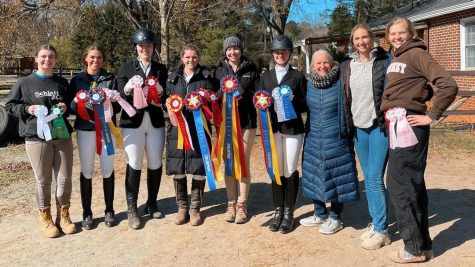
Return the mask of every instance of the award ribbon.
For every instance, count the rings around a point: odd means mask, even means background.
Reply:
[[[225,75],[221,80],[221,89],[223,92],[223,102],[222,117],[223,119],[219,128],[219,134],[216,143],[215,150],[213,154],[213,162],[215,163],[215,167],[220,168],[221,162],[224,152],[224,162],[225,168],[224,172],[226,176],[230,176],[234,175],[237,180],[247,176],[242,138],[239,119],[238,106],[238,102],[236,98],[239,96],[238,87],[238,81],[236,76],[232,75]],[[221,171],[218,169],[217,174],[219,180],[222,178]]]
[[[398,147],[403,148],[412,146],[418,143],[417,138],[412,128],[407,120],[406,115],[407,114],[406,109],[400,107],[396,107],[388,110],[385,115],[386,118],[389,122],[389,138],[390,148],[394,149]]]
[[[192,112],[193,116],[198,137],[199,144],[207,178],[209,188],[212,190],[216,189],[216,185],[215,181],[213,164],[211,158],[210,151],[207,140],[203,124],[207,124],[203,122],[203,116],[201,110],[203,104],[203,100],[198,92],[190,92],[185,97],[185,104],[188,109]]]
[[[196,92],[199,94],[202,100],[201,110],[202,110],[206,117],[206,119],[210,121],[213,118],[213,114],[209,107],[210,99],[210,94],[207,90],[203,88],[199,88]]]
[[[266,169],[268,173],[271,180],[276,182],[277,184],[281,185],[280,174],[277,159],[277,151],[275,145],[270,117],[268,109],[272,102],[272,99],[268,92],[264,90],[259,90],[254,94],[253,101],[256,108],[258,112],[258,117],[260,132],[261,140],[264,150]]]
[[[133,106],[137,108],[138,109],[142,109],[148,106],[147,101],[144,95],[144,90],[143,92],[142,86],[144,82],[142,77],[139,75],[134,75],[130,80],[130,82],[134,89],[133,96]]]
[[[190,150],[194,150],[193,144],[192,142],[188,124],[182,113],[182,110],[184,106],[184,101],[181,96],[177,94],[172,94],[166,101],[166,105],[169,113],[173,113],[174,119],[178,127],[178,141],[177,148],[180,149]]]
[[[53,138],[57,138],[62,139],[71,137],[70,136],[70,135],[63,118],[63,108],[58,105],[51,106],[50,113],[55,115],[55,117],[52,122],[51,137]]]
[[[148,92],[146,93],[147,97],[146,99],[148,104],[154,103],[158,105],[161,104],[161,96],[159,95],[163,94],[163,89],[158,82],[158,79],[153,76],[149,76],[146,80],[145,83],[148,88]]]
[[[48,109],[46,106],[40,105],[35,109],[34,115],[37,117],[37,133],[38,137],[47,141],[51,140],[52,138],[49,125],[48,123],[54,119],[55,119],[57,115],[53,114],[52,114],[48,116]]]
[[[215,126],[219,127],[222,121],[222,113],[221,108],[218,101],[218,97],[217,93],[211,92],[209,94],[209,100],[211,104],[213,117],[213,122]]]
[[[91,118],[87,110],[87,109],[86,105],[89,100],[89,96],[87,91],[85,90],[81,90],[76,93],[77,104],[77,113],[80,118],[87,121],[91,121]]]
[[[272,92],[272,95],[274,99],[274,108],[277,115],[278,121],[279,122],[291,120],[297,118],[296,113],[291,101],[293,95],[290,87],[286,85],[282,85],[282,86],[274,88]]]
[[[125,100],[121,97],[119,92],[115,90],[111,90],[107,88],[103,90],[106,92],[107,97],[116,101],[117,101],[122,108],[128,115],[130,117],[134,116],[136,114],[136,110],[134,109],[132,105],[131,105]]]
[[[115,154],[111,131],[105,117],[103,104],[105,101],[106,96],[104,91],[101,89],[91,89],[89,93],[90,93],[90,103],[92,104],[94,111],[94,116],[96,135],[96,153],[101,156],[102,150],[102,142],[103,140],[106,147],[106,149],[108,156]]]

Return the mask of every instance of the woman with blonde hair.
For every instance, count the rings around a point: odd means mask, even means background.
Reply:
[[[366,24],[358,24],[351,30],[350,41],[355,50],[341,65],[340,79],[344,90],[348,107],[348,124],[354,137],[355,148],[363,173],[369,213],[372,220],[367,229],[361,236],[363,248],[371,250],[390,244],[391,240],[388,231],[388,213],[387,196],[384,181],[384,175],[387,161],[388,147],[388,138],[386,132],[386,126],[384,114],[380,109],[385,82],[386,70],[390,62],[389,54],[382,48],[374,45],[374,34]]]
[[[434,257],[432,249],[432,241],[429,234],[428,205],[428,199],[424,176],[427,159],[430,128],[430,123],[440,118],[444,112],[454,100],[458,90],[456,82],[431,56],[427,51],[426,45],[416,36],[413,24],[407,18],[395,17],[386,25],[386,39],[391,45],[392,61],[387,70],[387,82],[383,95],[381,106],[389,123],[389,137],[390,143],[387,174],[388,191],[393,204],[400,235],[404,242],[404,248],[390,255],[390,260],[399,263],[406,263],[423,262]],[[428,110],[426,103],[432,96],[432,89],[428,86],[428,82],[437,87],[437,94],[432,101],[432,107]]]

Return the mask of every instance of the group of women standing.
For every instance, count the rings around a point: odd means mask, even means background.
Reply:
[[[154,218],[163,217],[156,204],[162,173],[162,153],[166,145],[166,174],[173,177],[178,209],[175,224],[202,224],[200,212],[206,179],[205,165],[199,143],[192,112],[183,108],[182,117],[187,122],[192,150],[184,150],[180,127],[172,123],[165,126],[163,111],[170,107],[167,100],[171,96],[184,96],[203,89],[209,93],[218,92],[217,80],[232,74],[239,80],[239,99],[238,112],[245,158],[246,174],[239,178],[226,174],[225,181],[228,200],[224,220],[240,224],[248,221],[247,205],[251,179],[250,156],[257,128],[257,116],[253,101],[254,94],[258,89],[267,91],[279,102],[286,92],[290,98],[285,110],[275,102],[269,109],[280,178],[272,180],[272,191],[275,213],[269,224],[269,230],[287,233],[293,230],[295,205],[299,186],[298,158],[303,144],[302,183],[304,195],[314,201],[314,214],[299,221],[302,226],[319,226],[321,234],[332,234],[344,228],[341,218],[344,203],[359,200],[359,193],[354,149],[362,167],[371,222],[361,237],[363,248],[373,250],[389,244],[387,192],[384,183],[384,173],[388,163],[388,190],[395,207],[396,218],[405,247],[390,257],[392,261],[402,263],[424,261],[433,257],[431,240],[428,231],[427,195],[424,180],[430,122],[438,118],[453,100],[457,91],[457,84],[429,55],[424,44],[417,39],[412,23],[404,18],[395,18],[387,25],[386,38],[391,46],[389,54],[380,47],[374,47],[374,35],[365,24],[356,25],[351,32],[350,41],[356,51],[339,65],[326,50],[318,50],[312,55],[311,72],[307,77],[289,65],[294,43],[285,35],[278,36],[270,43],[275,68],[260,75],[256,66],[243,55],[244,45],[238,37],[230,36],[223,43],[223,56],[213,74],[200,65],[200,50],[192,45],[184,46],[180,56],[182,63],[177,69],[169,73],[165,66],[151,59],[158,41],[154,33],[147,29],[140,29],[132,36],[138,58],[122,64],[116,78],[101,67],[106,55],[99,46],[88,47],[84,54],[85,70],[72,79],[70,88],[67,81],[53,74],[57,52],[50,46],[41,46],[37,53],[38,72],[19,81],[11,91],[6,106],[10,113],[21,118],[20,132],[26,139],[26,150],[36,176],[36,192],[42,232],[47,237],[59,236],[58,226],[66,235],[77,232],[69,217],[72,164],[71,127],[65,119],[70,112],[77,114],[75,123],[81,167],[80,184],[83,213],[82,228],[91,229],[93,225],[91,206],[92,185],[91,180],[94,175],[94,152],[99,154],[105,201],[105,224],[111,228],[116,222],[113,206],[114,194],[114,157],[109,143],[123,142],[127,159],[125,184],[129,228],[138,230],[142,225],[137,206],[143,155],[147,156],[147,199],[145,213]],[[50,208],[52,170],[57,180],[56,200],[58,207],[57,223],[53,223]],[[137,91],[142,89],[145,80],[148,92],[147,102],[137,106]],[[128,111],[121,111],[122,138],[118,140],[114,116],[122,107]],[[65,128],[49,138],[45,137],[50,119],[54,129],[62,120]],[[432,97],[428,81],[439,89],[427,116],[425,103]],[[104,117],[93,101],[102,97],[109,100]],[[192,176],[190,202],[188,198],[187,174]],[[97,143],[98,124],[102,125],[102,142]],[[108,89],[106,94],[97,96],[96,88]],[[282,115],[290,109],[296,114],[290,118]],[[206,134],[206,141],[211,147],[211,136]],[[86,92],[92,100],[84,103]],[[307,112],[305,125],[301,115]],[[290,88],[290,93],[281,88]],[[53,155],[52,162],[47,155]]]

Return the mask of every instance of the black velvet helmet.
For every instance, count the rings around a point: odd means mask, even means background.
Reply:
[[[157,38],[155,34],[152,30],[144,28],[140,28],[134,33],[133,37],[133,41],[135,45],[140,44],[150,43],[156,46],[158,45],[157,42]]]
[[[290,38],[284,35],[277,35],[272,41],[270,48],[271,51],[283,49],[288,49],[292,51],[293,49],[293,44]]]

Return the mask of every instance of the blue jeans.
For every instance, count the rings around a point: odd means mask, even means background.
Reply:
[[[331,202],[330,212],[328,215],[328,210],[327,210],[325,202],[320,201],[315,199],[313,200],[315,212],[314,214],[318,217],[321,218],[327,217],[327,216],[333,219],[339,219],[341,218],[341,214],[343,207],[343,203],[341,202]]]
[[[363,129],[364,128],[356,128],[354,141],[356,150],[363,172],[369,211],[375,231],[382,233],[387,233],[388,225],[388,211],[387,196],[384,181],[384,174],[388,157],[388,138],[380,130],[379,123],[376,122],[372,127]]]

